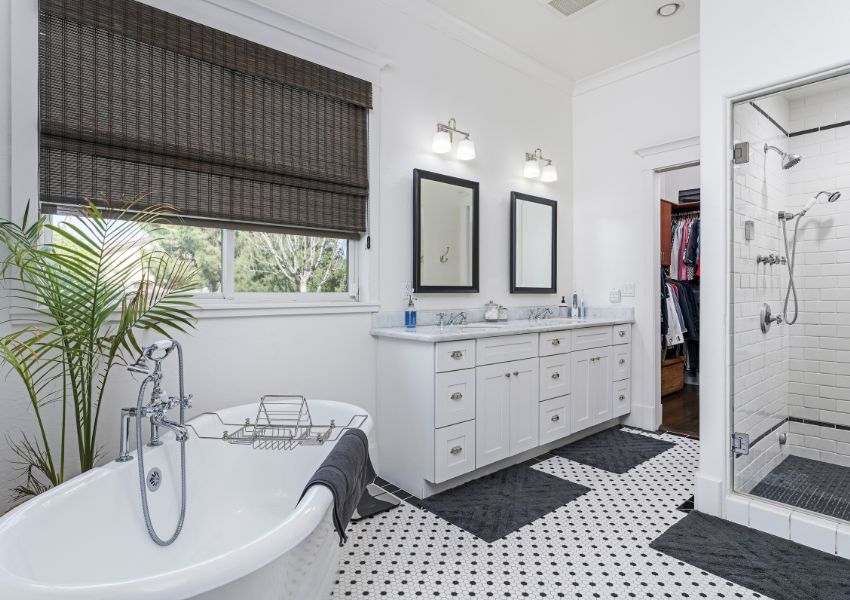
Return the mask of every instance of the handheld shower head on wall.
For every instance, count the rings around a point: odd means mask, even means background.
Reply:
[[[832,203],[839,199],[841,196],[841,192],[837,191],[831,192],[821,191],[811,198],[800,212],[798,216],[804,216],[816,203],[821,196],[826,196],[827,202]]]
[[[769,145],[765,143],[764,148],[765,155],[770,150],[774,151],[779,154],[782,160],[782,169],[787,170],[798,164],[802,159],[801,155],[786,152],[775,146]]]

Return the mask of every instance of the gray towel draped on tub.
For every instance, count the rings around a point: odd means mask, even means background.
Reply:
[[[359,429],[349,429],[339,438],[334,447],[308,482],[302,493],[301,499],[312,485],[323,485],[330,489],[334,498],[333,518],[334,526],[340,538],[340,547],[348,540],[345,532],[352,515],[366,489],[366,486],[374,481],[376,475],[369,456],[368,439],[365,433]]]

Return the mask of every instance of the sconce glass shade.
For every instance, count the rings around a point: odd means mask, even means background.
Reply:
[[[540,174],[540,168],[537,160],[533,158],[526,161],[524,167],[523,172],[523,176],[527,178],[537,178]]]
[[[434,135],[432,143],[432,152],[439,154],[444,154],[450,152],[452,147],[452,143],[450,135],[447,131],[437,131]]]
[[[476,154],[474,144],[472,140],[467,137],[459,142],[457,153],[457,158],[460,160],[471,160],[475,158]]]
[[[541,178],[540,176],[542,182],[554,182],[558,179],[557,175],[557,171],[554,165],[548,163],[542,168]]]

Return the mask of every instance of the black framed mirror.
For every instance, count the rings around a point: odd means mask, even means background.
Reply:
[[[551,200],[517,192],[511,192],[510,212],[510,293],[556,293],[557,281],[557,203]]]
[[[479,292],[479,183],[419,169],[413,169],[413,290],[418,293],[438,293]]]

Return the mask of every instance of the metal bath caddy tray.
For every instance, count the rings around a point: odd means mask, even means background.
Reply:
[[[301,445],[320,445],[330,441],[336,441],[346,430],[361,427],[368,417],[366,414],[355,414],[346,425],[339,425],[332,419],[329,424],[319,424],[313,423],[307,400],[301,395],[266,395],[261,398],[254,422],[247,418],[243,424],[225,423],[217,413],[204,413],[200,416],[215,417],[224,431],[218,435],[202,434],[193,423],[186,424],[199,438],[220,440],[231,444],[248,445],[255,449],[272,450],[290,450]]]

